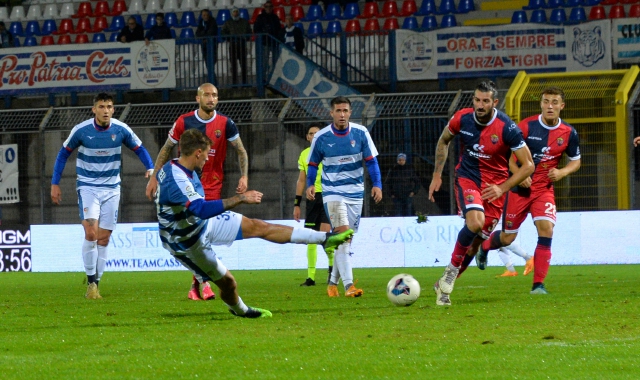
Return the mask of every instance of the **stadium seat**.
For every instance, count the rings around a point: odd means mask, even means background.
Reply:
[[[21,22],[19,21],[15,21],[10,24],[9,31],[14,37],[16,36],[20,36],[20,37],[24,36],[24,30]]]
[[[435,1],[433,0],[423,0],[421,4],[420,8],[417,13],[414,14],[417,16],[424,16],[434,14],[438,11],[435,5]]]
[[[14,6],[11,11],[11,14],[9,18],[10,21],[22,21],[26,19],[25,15],[25,11],[23,6]]]
[[[379,22],[377,18],[374,18],[366,20],[364,28],[364,31],[371,32],[375,32],[380,30],[380,27]]]
[[[228,20],[231,19],[230,9],[220,9],[218,12],[216,19],[217,24],[221,26],[222,25]]]
[[[206,9],[210,9],[210,10],[214,8],[214,1],[212,0],[199,0],[197,5],[196,8],[197,10]]]
[[[475,7],[474,2],[473,0],[460,0],[458,7],[458,13],[464,14],[470,12],[475,11]]]
[[[547,7],[551,9],[560,8],[564,7],[564,0],[548,0]]]
[[[168,12],[174,12],[179,10],[179,6],[178,5],[177,0],[164,0],[164,4],[162,8],[162,9],[165,13]]]
[[[639,0],[619,0],[620,4],[634,4],[639,2]]]
[[[56,4],[49,4],[44,7],[43,15],[42,13],[43,20],[44,19],[55,19],[59,17],[58,14],[58,9]]]
[[[195,39],[195,36],[192,28],[183,28],[180,34],[180,38],[176,40],[176,44],[179,45],[183,45],[193,43]]]
[[[33,36],[38,36],[42,35],[41,33],[40,26],[38,21],[32,20],[33,21],[28,21],[26,26],[24,29],[24,36],[28,37]]]
[[[144,29],[151,29],[155,24],[156,26],[156,19],[155,14],[148,14],[146,20],[144,24]]]
[[[304,27],[303,23],[299,22],[294,22],[294,26],[298,28],[302,31],[304,31]]]
[[[110,11],[108,2],[103,0],[102,1],[98,1],[98,2],[95,7],[94,14],[94,16],[98,17],[101,16],[106,16],[110,15],[111,11]]]
[[[182,13],[182,14],[179,26],[183,28],[190,27],[196,27],[198,23],[197,24],[197,20],[193,11],[186,11]]]
[[[171,37],[171,38],[175,40],[176,38],[176,34],[175,29],[170,29]]]
[[[239,9],[239,16],[244,19],[249,20],[250,16],[249,15],[248,9],[244,8],[240,8],[242,9]]]
[[[60,25],[57,29],[58,30],[52,33],[56,35],[69,34],[73,33],[74,28],[73,21],[72,19],[65,19],[61,20]]]
[[[449,14],[443,16],[440,26],[442,28],[453,27],[457,26],[457,22],[455,17],[453,14]]]
[[[524,10],[536,10],[543,9],[547,7],[545,0],[529,0],[529,2],[527,6],[523,7]]]
[[[93,25],[92,32],[95,33],[102,32],[107,29],[108,29],[108,22],[105,16],[99,16],[101,17],[96,17]]]
[[[610,8],[609,15],[608,19],[626,18],[625,10],[623,5],[615,5]]]
[[[250,24],[254,24],[257,18],[262,12],[262,8],[254,8],[254,11],[252,16],[250,20],[249,21]]]
[[[427,31],[433,30],[437,28],[438,27],[437,22],[435,15],[427,15],[429,16],[425,16],[421,24],[421,29]]]
[[[161,11],[161,5],[160,0],[148,0],[145,9],[145,13],[152,14],[153,14],[157,13]]]
[[[291,6],[299,5],[301,4],[301,0],[288,0],[286,3]]]
[[[74,41],[75,44],[81,44],[88,43],[89,41],[88,35],[86,34],[77,34]]]
[[[177,16],[175,12],[168,12],[166,13],[165,14],[165,20],[164,18],[165,23],[168,27],[173,28],[178,26],[178,21]]]
[[[588,21],[587,20],[586,13],[583,7],[577,7],[572,9],[569,18],[568,23],[571,24],[577,24]]]
[[[38,46],[37,41],[35,36],[30,36],[25,38],[23,46],[25,47],[34,46]]]
[[[284,23],[285,22],[286,14],[284,7],[280,6],[281,7],[274,7],[273,12],[280,20],[280,21]]]
[[[109,38],[109,42],[118,42],[118,40],[117,38],[119,33],[118,32],[115,32],[111,33],[111,34]]]
[[[402,17],[406,17],[411,16],[418,11],[416,1],[414,0],[404,0],[401,7],[399,14]]]
[[[271,0],[272,4],[273,4],[274,8],[280,6],[284,6],[285,2],[284,0]],[[225,0],[218,0],[217,3],[218,6],[220,6],[220,2],[223,1],[227,1]]]
[[[290,10],[290,14],[293,18],[294,22],[296,22],[300,20],[305,17],[304,10],[301,5],[295,5],[297,6],[292,6]]]
[[[448,14],[455,13],[456,11],[455,4],[453,0],[441,0],[440,6],[438,9],[438,13],[441,14]]]
[[[59,17],[63,19],[71,17],[75,14],[73,3],[64,3],[61,8],[60,11]]]
[[[618,3],[618,0],[602,0],[600,3],[600,5],[614,5]]]
[[[0,21],[5,21],[9,20],[8,12],[7,7],[0,7]]]
[[[144,12],[145,10],[142,0],[131,0],[129,4],[128,5],[126,13],[129,14],[140,14]]]
[[[388,0],[386,1],[385,1],[382,7],[381,16],[385,18],[398,16],[398,12],[397,5],[395,0]]]
[[[307,36],[310,38],[314,38],[318,36],[323,34],[323,30],[322,23],[318,21],[314,21],[309,24],[309,26],[307,30]]]
[[[360,32],[361,30],[361,25],[359,20],[355,19],[347,21],[345,28],[345,32],[350,33]]]
[[[106,37],[104,33],[95,33],[92,38],[92,42],[95,43],[101,43],[106,42]]]
[[[321,19],[322,20],[327,21],[336,20],[341,18],[341,8],[339,3],[330,3],[332,4],[328,4],[324,15]]]
[[[301,0],[300,4],[303,5],[307,5],[307,6],[312,4],[312,0]]]
[[[334,35],[342,32],[341,24],[340,21],[334,20],[335,21],[330,21],[327,26],[327,28],[324,35],[328,35],[332,36]]]
[[[511,21],[512,24],[527,23],[528,21],[526,12],[524,10],[520,10],[518,11],[514,11]]]
[[[383,26],[383,30],[394,30],[399,29],[399,23],[397,18],[393,17],[386,19]]]
[[[71,44],[71,40],[70,35],[66,34],[62,35],[61,34],[58,38],[57,44],[60,45]]]
[[[604,7],[600,5],[596,5],[598,6],[593,6],[590,11],[588,19],[591,20],[595,20],[606,19],[606,12]]]
[[[307,12],[305,16],[301,21],[307,21],[309,22],[318,20],[322,18],[322,9],[319,5],[315,4],[317,5],[310,5]],[[254,12],[255,13],[256,11],[260,11],[260,8],[256,8]]]
[[[640,4],[635,4],[630,7],[629,16],[629,18],[636,18],[640,17]]]
[[[125,1],[123,0],[116,0],[113,4],[112,10],[111,11],[109,15],[112,16],[119,16],[126,12],[127,10],[127,6]]]
[[[403,22],[402,29],[404,29],[413,30],[418,29],[419,26],[416,17],[412,16],[408,17],[406,17]]]
[[[53,36],[48,35],[42,37],[40,43],[41,46],[49,45],[53,45],[54,43],[54,41]]]
[[[134,17],[136,21],[137,24],[142,26],[144,25],[142,20],[142,16],[138,14],[134,15],[132,15],[129,17]]]
[[[600,4],[601,0],[584,0],[584,5],[587,6],[595,6]]]
[[[377,17],[379,16],[379,12],[377,2],[366,2],[364,5],[363,11],[361,13],[358,17],[359,18],[370,18]]]
[[[78,10],[75,15],[70,16],[74,18],[93,17],[93,12],[91,4],[88,0],[79,4]]]
[[[562,25],[560,24],[565,24],[567,20],[567,17],[564,8],[560,8],[558,9],[553,9],[549,18],[549,22],[553,24]]]
[[[350,20],[355,18],[360,15],[360,12],[358,3],[354,2],[355,3],[350,3],[346,4],[343,14],[341,18],[345,20]]]
[[[533,23],[546,23],[547,21],[546,11],[543,9],[537,9],[532,12],[530,22]]]
[[[216,8],[230,9],[232,5],[231,0],[217,0],[216,3]],[[276,2],[273,2],[274,8],[278,6],[280,5],[278,4],[277,6]]]
[[[81,18],[78,22],[75,29],[73,33],[75,34],[90,33],[92,32],[91,20],[88,18]]]
[[[125,16],[114,16],[112,19],[111,25],[105,31],[114,32],[122,30],[125,27],[126,23],[124,17]]]
[[[565,7],[570,8],[580,7],[584,6],[584,1],[582,0],[567,0],[565,3]]]
[[[26,19],[29,20],[40,20],[42,17],[42,13],[41,8],[39,4],[31,4],[29,8],[26,15]],[[26,43],[26,39],[25,41],[25,45],[23,46],[27,46]],[[35,45],[31,45],[29,46],[33,46]]]
[[[43,26],[41,30],[42,35],[49,35],[57,31],[57,27],[56,23],[54,19],[49,19],[44,21]]]

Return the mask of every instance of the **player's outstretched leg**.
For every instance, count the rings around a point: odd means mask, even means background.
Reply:
[[[347,230],[342,232],[336,233],[326,233],[326,240],[322,244],[326,253],[330,254],[334,253],[336,248],[343,243],[348,240],[353,236],[354,232],[351,228]]]

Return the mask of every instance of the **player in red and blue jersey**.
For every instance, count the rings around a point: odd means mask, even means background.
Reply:
[[[232,119],[219,113],[215,109],[218,103],[218,89],[210,83],[205,83],[198,88],[196,100],[199,104],[199,109],[182,115],[177,119],[169,133],[168,139],[159,152],[155,165],[156,171],[170,160],[173,148],[178,144],[183,133],[190,129],[196,129],[205,134],[213,142],[208,154],[208,160],[202,170],[200,176],[206,200],[217,200],[222,198],[221,193],[224,175],[223,167],[226,156],[228,142],[235,148],[238,156],[241,175],[236,191],[239,195],[248,189],[248,156],[240,138],[239,132]],[[190,300],[207,300],[214,299],[215,295],[207,281],[203,284],[202,297],[200,293],[200,283],[194,275],[188,296]],[[146,190],[147,197],[152,201],[155,196],[158,185],[155,176],[149,180]]]
[[[515,240],[520,226],[530,212],[538,233],[538,241],[534,254],[534,276],[531,294],[548,294],[544,284],[551,258],[551,244],[556,217],[556,207],[553,183],[578,170],[581,164],[578,134],[574,128],[560,119],[560,113],[565,106],[563,90],[557,87],[550,87],[541,92],[541,104],[542,113],[522,120],[519,124],[526,142],[533,156],[535,170],[532,176],[528,178],[507,194],[502,231],[495,231],[488,240],[482,243],[478,255],[478,266],[484,270],[488,251],[509,245]],[[567,154],[569,162],[560,170],[558,165],[563,153]],[[513,159],[510,164],[512,171],[519,171],[517,164]]]
[[[503,207],[504,194],[531,174],[534,169],[531,154],[524,141],[520,130],[508,116],[495,108],[498,104],[497,91],[493,82],[487,81],[479,84],[475,89],[472,108],[463,109],[455,113],[443,131],[436,148],[435,168],[433,177],[429,190],[429,199],[434,202],[433,193],[439,190],[442,184],[441,174],[447,159],[449,145],[456,135],[460,135],[460,163],[456,166],[455,181],[455,195],[460,215],[465,219],[465,225],[459,233],[452,255],[451,261],[445,269],[443,276],[437,281],[434,287],[437,296],[436,305],[451,305],[450,297],[456,278],[466,269],[482,239],[486,239],[499,220]],[[508,161],[513,152],[522,164],[521,168],[509,178],[508,172]]]

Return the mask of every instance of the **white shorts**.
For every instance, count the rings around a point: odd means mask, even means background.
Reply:
[[[353,204],[335,201],[324,202],[325,212],[329,218],[332,229],[343,226],[348,226],[357,233],[358,229],[362,211],[362,204]]]
[[[100,189],[82,188],[77,190],[78,196],[79,213],[81,221],[89,219],[95,219],[99,221],[98,226],[103,229],[113,231],[116,227],[118,214],[118,210],[120,198],[120,189]]]
[[[217,256],[212,248],[212,245],[230,245],[236,240],[242,239],[241,229],[242,215],[231,211],[227,211],[208,220],[205,229],[198,243],[192,247],[183,255],[175,255],[174,257],[190,270],[200,282],[218,280],[226,274],[227,269]]]

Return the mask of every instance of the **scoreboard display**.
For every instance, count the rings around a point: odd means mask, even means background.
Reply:
[[[32,264],[31,257],[31,236],[29,226],[19,227],[14,227],[0,226],[0,272],[31,271]]]

